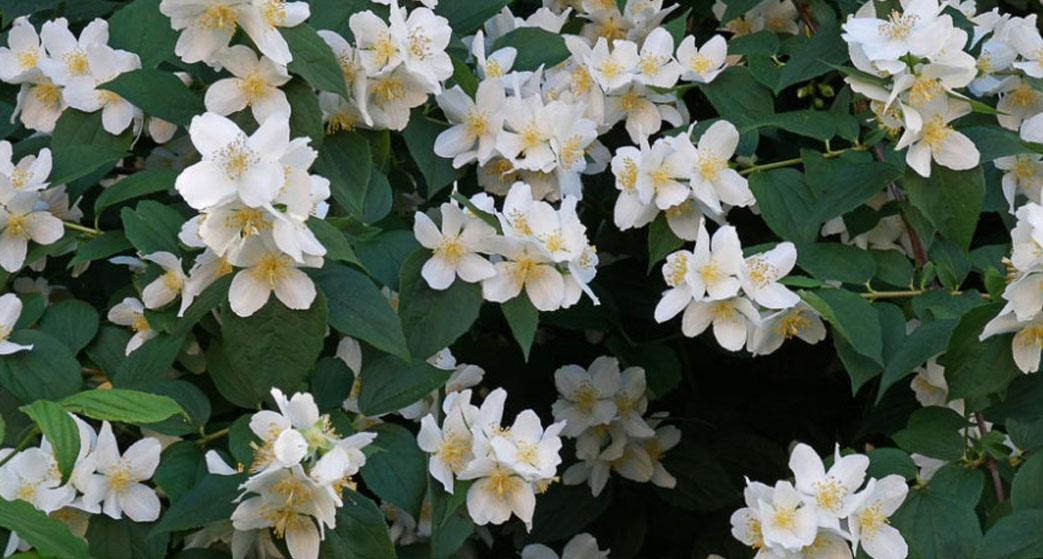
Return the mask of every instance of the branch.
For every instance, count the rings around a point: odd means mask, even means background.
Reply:
[[[994,491],[996,495],[998,503],[1003,503],[1005,500],[1005,493],[1003,487],[1002,479],[1000,475],[996,461],[992,456],[986,456],[986,467],[990,474],[993,484]],[[975,412],[975,419],[980,436],[984,438],[988,431],[986,427],[984,418],[982,412]]]

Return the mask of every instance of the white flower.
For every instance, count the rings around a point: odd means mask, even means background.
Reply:
[[[727,43],[721,35],[715,35],[704,43],[700,49],[695,46],[695,39],[694,35],[688,35],[680,43],[677,50],[677,58],[683,70],[680,79],[687,81],[693,81],[699,83],[710,83],[725,69],[725,61],[727,57]]]
[[[591,75],[604,91],[608,92],[616,90],[630,83],[634,78],[634,73],[639,59],[637,45],[633,42],[622,40],[613,41],[611,53],[608,42],[602,37],[595,43],[587,61]]]
[[[142,299],[147,309],[154,309],[161,307],[174,300],[181,291],[186,279],[181,266],[181,260],[169,252],[161,251],[144,256],[144,259],[158,264],[164,272],[145,287],[142,293]]]
[[[61,478],[54,458],[50,453],[40,448],[29,448],[15,454],[0,471],[0,496],[9,501],[20,500],[29,502],[37,509],[49,514],[71,504],[77,492],[70,484],[62,485]]]
[[[486,80],[480,83],[473,100],[457,86],[447,90],[436,98],[439,106],[453,125],[439,134],[434,143],[434,152],[441,157],[453,159],[453,166],[458,168],[474,161],[483,166],[494,155],[498,134],[503,124],[503,110],[506,100],[503,84],[495,80]]]
[[[48,134],[52,132],[58,119],[66,107],[61,86],[56,84],[46,77],[40,77],[29,83],[23,83],[17,99],[17,105],[14,112],[26,128]]]
[[[777,281],[789,273],[796,263],[797,255],[795,246],[789,242],[782,242],[770,250],[755,254],[745,259],[739,279],[745,294],[758,304],[769,309],[783,309],[792,307],[801,301],[799,296]]]
[[[272,293],[288,308],[298,310],[309,309],[316,295],[316,289],[311,279],[301,271],[289,256],[270,248],[258,238],[254,237],[245,242],[240,251],[229,260],[234,266],[247,269],[238,271],[233,279],[229,291],[229,302],[232,309],[238,316],[248,317],[265,305]]]
[[[518,53],[516,48],[510,46],[501,48],[487,55],[486,50],[484,31],[478,29],[471,43],[471,52],[474,57],[477,76],[482,81],[489,81],[500,82],[500,78],[502,78],[510,73]]]
[[[444,489],[452,495],[454,488],[454,477],[465,469],[474,458],[472,451],[472,436],[466,419],[469,407],[470,391],[464,391],[458,398],[465,400],[457,405],[450,405],[452,401],[447,399],[444,404],[445,418],[440,429],[432,414],[423,417],[417,439],[419,448],[430,455],[429,462],[429,471],[434,478],[443,484]]]
[[[732,536],[737,540],[756,550],[764,549],[765,543],[763,537],[763,521],[760,511],[760,502],[771,502],[773,491],[771,487],[759,482],[751,482],[748,478],[743,493],[746,506],[735,511],[730,518]],[[762,556],[762,552],[758,551],[758,557]]]
[[[243,45],[235,45],[216,54],[213,59],[235,76],[215,81],[207,90],[204,101],[208,111],[224,116],[237,112],[249,106],[256,121],[260,123],[276,113],[290,114],[290,106],[285,94],[279,88],[291,79],[284,67],[263,56],[259,58],[250,48]]]
[[[411,109],[423,104],[427,100],[428,90],[426,85],[418,76],[411,73],[402,65],[398,65],[395,69],[388,73],[372,77],[367,80],[367,96],[365,102],[359,104],[365,106],[373,123],[373,127],[399,131],[408,125]]]
[[[504,130],[500,130],[498,134],[496,148],[515,168],[546,172],[550,172],[555,165],[556,158],[549,142],[553,132],[552,127],[553,123],[543,102],[539,96],[520,97],[516,95],[508,97],[503,109],[504,117]]]
[[[531,530],[533,513],[535,508],[535,493],[531,484],[524,479],[508,465],[491,458],[477,458],[470,463],[458,477],[465,480],[476,480],[468,490],[466,501],[468,512],[476,525],[501,524],[507,521],[513,513]]]
[[[760,315],[751,302],[744,295],[718,300],[694,300],[688,304],[682,318],[682,331],[686,337],[696,337],[712,324],[715,339],[722,347],[731,351],[738,351],[746,344],[752,327],[760,321]]]
[[[506,259],[494,264],[495,276],[482,281],[483,296],[486,300],[494,302],[504,302],[518,296],[524,290],[532,303],[538,310],[552,311],[561,307],[565,294],[565,283],[561,273],[554,265],[554,261],[538,243],[531,241],[522,241],[511,239],[503,239],[502,246],[496,251]]]
[[[728,161],[734,154],[739,141],[739,133],[735,126],[729,122],[721,120],[711,125],[701,136],[694,150],[688,148],[692,145],[685,136],[680,136],[680,141],[676,143],[678,151],[692,163],[690,182],[694,198],[717,213],[722,213],[721,202],[730,206],[742,207],[752,205],[755,201],[746,179],[728,165]]]
[[[623,425],[626,436],[643,439],[654,436],[655,432],[643,417],[648,405],[646,376],[644,368],[633,366],[625,369],[621,372],[620,388],[615,397],[615,402],[618,413],[617,421]]]
[[[980,154],[973,142],[965,135],[953,129],[949,122],[970,112],[971,108],[967,102],[946,97],[938,97],[916,109],[904,108],[906,129],[896,145],[896,151],[909,147],[906,156],[906,163],[921,176],[929,177],[931,173],[931,160],[949,169],[964,170],[976,167],[980,160]]]
[[[451,59],[445,51],[453,32],[447,19],[437,15],[427,7],[416,8],[405,17],[406,9],[397,7],[397,2],[393,2],[390,12],[390,22],[389,31],[392,39],[398,43],[404,66],[407,71],[420,79],[430,93],[440,94],[442,90],[441,83],[453,75],[453,67]]]
[[[788,481],[778,481],[769,495],[763,495],[758,498],[758,511],[760,519],[764,544],[768,546],[780,546],[790,551],[796,551],[814,542],[817,531],[817,517],[815,507],[805,504],[799,492]]]
[[[638,55],[638,59],[635,69],[634,80],[644,84],[659,87],[668,88],[675,85],[682,71],[681,67],[674,59],[674,39],[665,28],[660,27],[653,30],[644,40]]]
[[[16,352],[26,350],[31,350],[33,346],[17,344],[9,341],[8,339],[14,328],[22,311],[22,303],[18,296],[13,293],[6,293],[0,297],[0,355],[9,355]]]
[[[61,220],[48,211],[39,209],[40,194],[36,192],[25,192],[14,195],[0,209],[0,267],[11,273],[17,272],[24,264],[30,240],[42,245],[49,245],[59,240],[64,235],[64,227]]]
[[[228,45],[237,28],[237,23],[245,12],[251,9],[250,0],[161,0],[159,8],[162,13],[171,19],[171,25],[173,29],[182,31],[175,47],[175,52],[185,63],[208,62],[216,52]]]
[[[497,461],[507,464],[519,475],[528,481],[535,482],[553,478],[557,467],[562,462],[559,453],[562,445],[559,434],[565,423],[559,422],[550,425],[544,430],[537,414],[531,410],[523,410],[516,418],[509,430],[509,436],[493,438],[490,442]]]
[[[49,56],[39,60],[38,64],[43,73],[56,84],[66,86],[73,77],[90,77],[91,71],[88,56],[89,51],[92,47],[105,46],[108,40],[108,22],[101,19],[95,19],[84,28],[78,39],[70,32],[66,18],[60,18],[44,23],[41,28],[40,37]]]
[[[290,63],[293,59],[288,45],[277,28],[282,27],[294,27],[308,19],[310,12],[308,3],[301,1],[271,0],[252,0],[252,9],[241,10],[239,23],[261,53],[278,64],[285,65]]]
[[[597,540],[587,532],[573,536],[564,547],[560,557],[548,547],[542,544],[531,544],[524,547],[521,552],[521,559],[606,559],[610,556],[608,550],[603,551],[599,550]]]
[[[0,47],[0,80],[9,83],[21,83],[29,80],[39,75],[38,62],[46,58],[47,54],[34,27],[24,15],[15,19],[8,33],[7,40],[7,47]]]
[[[665,322],[680,312],[690,301],[704,298],[710,301],[718,301],[731,298],[737,294],[741,286],[738,276],[743,266],[742,250],[734,227],[725,225],[717,229],[711,239],[702,220],[693,252],[679,251],[671,254],[663,268],[664,279],[671,288],[666,291],[655,312],[656,322]]]
[[[128,326],[133,331],[133,335],[127,344],[125,351],[127,355],[139,347],[146,341],[158,335],[150,326],[144,315],[145,308],[141,301],[133,297],[127,297],[111,308],[107,315],[108,320],[119,325]]]
[[[421,274],[432,289],[441,290],[448,288],[458,275],[465,282],[476,283],[493,277],[496,273],[494,266],[478,253],[482,251],[489,238],[495,235],[495,230],[489,225],[476,217],[470,216],[458,207],[450,203],[442,203],[441,208],[441,231],[426,214],[419,212],[415,213],[414,234],[421,245],[432,250],[433,254],[424,264]]]
[[[278,194],[284,183],[284,170],[279,160],[289,147],[289,128],[288,115],[277,114],[267,120],[248,138],[231,119],[212,113],[193,117],[189,130],[192,142],[202,156],[201,161],[185,169],[176,179],[175,187],[188,204],[195,209],[205,209],[238,196],[247,206],[255,207],[270,203]]]
[[[1023,71],[1028,75],[1035,78],[1043,78],[1043,62],[1040,55],[1043,50],[1043,39],[1036,24],[1037,14],[1031,14],[1025,18],[1024,25],[1013,26],[1010,35],[1010,42],[1024,60],[1012,63],[1014,67]]]
[[[555,420],[566,422],[561,434],[567,437],[576,437],[591,426],[608,424],[618,413],[615,397],[620,388],[621,378],[618,361],[614,358],[602,356],[595,359],[588,370],[576,365],[565,365],[554,372],[555,385],[561,397],[553,405],[552,410]]]
[[[86,53],[89,74],[70,77],[63,91],[65,102],[71,107],[86,112],[102,111],[102,121],[104,129],[111,134],[121,134],[141,112],[123,98],[111,91],[99,89],[101,85],[114,79],[121,74],[140,68],[141,64],[138,55],[126,51],[116,50],[102,44],[88,46]]]
[[[908,52],[918,57],[927,57],[937,52],[943,42],[940,38],[944,38],[952,28],[952,22],[949,16],[939,16],[943,6],[939,6],[938,0],[911,0],[902,11],[892,10],[885,21],[874,17],[851,17],[842,26],[844,31],[843,38],[849,42],[859,43],[870,60],[897,60]]]
[[[401,44],[393,39],[389,26],[371,11],[365,10],[350,15],[349,26],[352,32],[362,65],[368,75],[377,75],[392,70],[402,62]]]
[[[944,373],[944,367],[937,363],[937,357],[932,357],[921,367],[915,368],[916,373],[910,384],[917,400],[922,406],[944,406],[947,402],[948,388]]]
[[[83,493],[83,508],[89,512],[101,511],[112,518],[119,519],[124,512],[134,522],[149,522],[157,519],[160,512],[160,502],[154,490],[140,482],[151,478],[160,461],[161,445],[157,439],[149,437],[138,440],[125,451],[121,457],[110,423],[105,420],[98,435],[97,443],[86,459],[95,471],[84,479],[85,486],[79,487]]]
[[[754,355],[765,355],[773,352],[779,348],[785,340],[797,337],[812,345],[823,340],[827,333],[824,324],[816,311],[809,305],[801,300],[796,306],[764,316],[756,325],[748,343],[748,350]]]
[[[290,468],[280,468],[268,474],[252,477],[242,486],[245,491],[256,495],[242,501],[231,516],[234,529],[244,531],[271,528],[276,537],[284,539],[292,559],[318,559],[321,536],[315,521],[325,528],[334,528],[337,504],[331,491],[320,485],[305,473],[299,464]]]
[[[219,278],[231,273],[235,270],[225,258],[217,255],[213,250],[207,249],[196,258],[187,278],[183,280],[181,291],[181,304],[177,315],[182,317],[196,297]]]
[[[1015,312],[1009,311],[1005,308],[999,315],[986,324],[980,337],[983,340],[994,335],[1007,333],[1016,332],[1012,340],[1012,352],[1015,363],[1023,373],[1032,373],[1039,370],[1041,355],[1043,348],[1043,315],[1039,315],[1029,321],[1020,321]]]
[[[848,517],[858,503],[854,496],[855,492],[863,483],[869,463],[868,457],[860,454],[840,456],[839,445],[835,448],[834,461],[827,472],[820,457],[810,446],[800,443],[792,451],[788,465],[795,476],[796,489],[809,497],[808,502],[817,510],[819,521],[823,527],[839,529],[839,519]]]
[[[646,141],[640,149],[632,146],[625,146],[618,149],[611,162],[611,167],[615,180],[615,186],[620,192],[615,204],[613,212],[613,221],[620,230],[625,230],[646,225],[654,219],[658,212],[658,206],[649,202],[649,193],[645,189],[638,191],[638,177],[643,171],[644,154],[649,149]],[[642,181],[643,187],[648,181]]]
[[[360,432],[339,440],[332,441],[332,445],[315,463],[310,472],[311,477],[321,484],[326,485],[341,483],[352,476],[356,475],[366,462],[366,456],[361,450],[370,444],[377,437],[377,433]],[[314,425],[311,432],[315,432]]]
[[[20,159],[16,165],[12,164],[11,157],[12,145],[4,140],[0,145],[0,203],[6,203],[19,192],[32,192],[45,189],[48,185],[47,181],[52,168],[52,160],[51,151],[47,148],[41,149],[37,155],[27,155]]]
[[[853,541],[853,546],[856,552],[859,544],[872,559],[904,559],[908,552],[908,547],[904,539],[897,529],[890,525],[889,518],[899,508],[909,491],[904,478],[898,475],[889,475],[881,479],[870,479],[865,489],[856,495],[860,505],[852,512],[848,523]]]

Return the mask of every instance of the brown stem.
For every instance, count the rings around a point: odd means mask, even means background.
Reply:
[[[903,226],[912,246],[915,263],[917,268],[921,268],[927,263],[928,259],[927,251],[922,241],[909,222],[905,215],[901,213],[901,218]],[[888,186],[888,190],[895,201],[903,201],[905,198],[904,194],[895,182],[891,182]],[[870,148],[870,150],[876,160],[880,162],[886,161],[881,146],[882,142],[880,142]]]
[[[1006,500],[1002,481],[998,468],[996,460],[992,456],[987,456],[985,464],[990,474],[998,503],[1002,503]],[[984,418],[982,412],[975,412],[975,418],[980,436],[984,438],[988,431],[986,427]]]
[[[801,17],[808,28],[811,34],[817,33],[819,29],[819,25],[812,14],[811,9],[810,2],[802,1],[798,3],[799,12]]]

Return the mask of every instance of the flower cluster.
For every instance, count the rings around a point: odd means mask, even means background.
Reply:
[[[560,396],[553,406],[554,419],[565,424],[561,435],[576,439],[576,454],[579,461],[564,472],[563,481],[567,486],[587,482],[594,496],[598,496],[604,488],[612,471],[627,479],[641,483],[650,482],[660,487],[673,488],[677,481],[661,463],[662,456],[680,441],[681,431],[671,424],[656,428],[663,416],[645,417],[648,405],[645,372],[642,367],[630,367],[621,371],[617,359],[603,356],[595,359],[588,369],[569,364],[555,371],[555,383]]]
[[[763,0],[740,16],[728,21],[721,21],[723,29],[733,33],[733,37],[739,37],[760,31],[767,30],[777,33],[795,34],[799,33],[798,18],[798,11],[792,0]],[[712,10],[719,21],[724,17],[728,5],[724,2],[717,0],[714,4]]]
[[[270,528],[276,538],[284,539],[293,559],[316,559],[319,555],[319,546],[326,528],[334,528],[336,524],[336,509],[343,505],[342,491],[356,488],[352,478],[366,462],[362,449],[373,441],[377,434],[364,432],[341,438],[334,430],[327,415],[321,415],[311,394],[297,393],[288,399],[279,389],[273,388],[271,393],[279,411],[262,410],[253,415],[248,426],[261,442],[254,444],[254,461],[249,467],[250,476],[241,488],[244,492],[231,520],[236,531],[266,530]]]
[[[904,559],[908,552],[907,544],[898,530],[890,525],[889,519],[905,500],[908,490],[905,480],[899,475],[865,479],[870,460],[863,454],[842,455],[837,447],[832,465],[827,470],[818,454],[808,445],[799,443],[793,449],[788,463],[796,481],[777,481],[774,487],[748,480],[744,495],[746,505],[731,516],[732,534],[736,539],[758,551],[758,557],[788,557],[796,554],[851,558],[860,546],[873,559]]]
[[[711,237],[705,228],[705,219],[700,219],[693,251],[681,250],[668,255],[662,271],[668,287],[655,310],[655,319],[664,323],[683,311],[682,330],[685,336],[692,337],[699,335],[712,325],[715,338],[722,347],[735,352],[745,347],[754,355],[768,354],[778,349],[785,340],[796,336],[812,344],[824,339],[826,332],[818,313],[797,295],[779,281],[791,271],[796,262],[797,254],[794,245],[788,242],[779,243],[772,249],[745,257],[734,226],[726,225],[719,227]]]
[[[619,193],[614,210],[614,223],[622,230],[648,225],[661,212],[665,212],[667,223],[676,236],[686,240],[696,240],[703,215],[722,222],[730,207],[750,207],[755,201],[746,179],[728,165],[728,161],[734,154],[739,141],[739,132],[731,123],[721,120],[710,125],[694,145],[687,133],[659,138],[651,145],[644,141],[640,147],[626,146],[618,149],[610,164]]]
[[[502,211],[496,211],[493,200],[485,195],[474,196],[469,203],[474,209],[460,208],[454,201],[441,204],[441,225],[437,225],[425,214],[419,211],[415,216],[414,233],[420,244],[433,252],[420,273],[433,289],[446,289],[459,277],[463,282],[481,283],[484,299],[502,303],[515,298],[523,291],[538,310],[551,311],[572,306],[586,293],[597,305],[598,300],[588,285],[596,274],[597,256],[586,235],[586,229],[576,212],[577,199],[567,195],[557,209],[547,202],[535,199],[529,184],[518,182],[513,185],[505,198]],[[491,218],[493,213],[500,232],[484,218]],[[493,256],[491,261],[482,254]]]
[[[403,130],[409,122],[411,109],[424,103],[430,94],[443,93],[442,83],[454,74],[452,62],[446,51],[452,32],[446,19],[437,15],[427,6],[408,10],[392,0],[387,23],[369,9],[354,14],[348,19],[355,43],[350,43],[334,31],[324,30],[319,33],[336,55],[350,98],[346,98],[334,93],[319,93],[319,101],[328,131],[349,130],[356,128]]]
[[[1043,348],[1043,290],[1039,284],[1043,274],[1043,261],[1039,252],[1040,242],[1043,238],[1043,207],[1034,202],[1027,202],[1016,211],[1017,223],[1011,234],[1013,248],[1009,263],[1011,278],[1002,295],[1006,303],[998,315],[986,325],[981,335],[981,340],[995,335],[1015,332],[1011,344],[1015,363],[1025,373],[1039,371],[1041,352]]]
[[[324,202],[330,195],[329,180],[307,172],[318,153],[309,146],[309,138],[290,138],[289,114],[277,113],[265,120],[253,134],[248,136],[231,120],[214,113],[193,117],[189,132],[193,143],[202,155],[202,160],[181,171],[174,186],[188,204],[201,213],[183,225],[179,239],[187,246],[205,249],[197,258],[188,276],[183,275],[180,261],[172,255],[149,255],[164,271],[154,298],[145,297],[146,306],[153,308],[167,304],[180,290],[182,314],[201,292],[219,278],[238,269],[229,291],[229,304],[238,316],[250,316],[264,305],[272,293],[290,309],[308,309],[316,295],[314,284],[299,267],[321,267],[326,250],[305,223],[311,215],[323,216],[327,208]]]
[[[9,501],[19,500],[26,501],[42,512],[64,519],[71,531],[81,537],[85,534],[90,514],[102,514],[118,520],[125,516],[136,522],[150,522],[158,519],[161,509],[156,491],[143,483],[151,478],[160,462],[161,444],[156,438],[146,437],[138,440],[121,454],[111,424],[105,421],[97,432],[83,420],[70,414],[78,430],[79,450],[69,479],[63,483],[51,444],[44,436],[39,446],[20,450],[0,449],[0,496]],[[12,532],[4,555],[29,549],[29,545]]]
[[[15,22],[8,36],[8,47],[0,47],[0,80],[22,86],[15,111],[26,128],[49,134],[64,110],[69,107],[86,112],[102,111],[103,129],[112,134],[120,134],[132,124],[139,130],[143,119],[142,112],[117,94],[100,86],[122,74],[140,68],[139,55],[108,46],[108,22],[97,18],[85,27],[78,38],[70,31],[68,22],[64,17],[45,22],[38,33],[26,17],[19,17]]]
[[[308,2],[288,2],[277,0],[161,0],[159,10],[171,19],[172,28],[182,31],[175,47],[175,53],[185,63],[203,62],[210,65],[220,65],[219,53],[229,45],[237,30],[241,28],[263,55],[278,64],[286,65],[293,60],[288,45],[278,29],[296,26],[306,20],[310,15]]]
[[[562,445],[559,434],[566,425],[560,421],[543,428],[539,417],[533,410],[522,410],[510,426],[503,425],[503,408],[508,394],[501,388],[488,393],[480,407],[471,404],[472,393],[469,389],[447,395],[442,407],[444,417],[440,426],[434,414],[423,416],[417,440],[420,448],[429,454],[429,470],[432,476],[442,484],[446,492],[453,494],[455,480],[473,480],[467,492],[466,503],[468,512],[476,525],[503,524],[514,514],[531,530],[536,496],[555,480],[557,468],[561,461],[559,454]]]
[[[15,164],[12,159],[12,145],[6,141],[0,141],[0,266],[7,272],[14,273],[21,269],[25,262],[30,241],[42,245],[52,245],[64,235],[64,228],[61,218],[67,217],[76,219],[80,217],[78,209],[69,210],[68,198],[63,185],[49,187],[48,179],[51,173],[52,161],[50,149],[45,148],[35,155],[26,155]]]

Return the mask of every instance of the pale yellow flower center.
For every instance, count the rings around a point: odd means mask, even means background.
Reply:
[[[230,33],[234,30],[238,16],[235,10],[231,7],[222,3],[214,3],[206,9],[197,21],[198,28],[214,30],[218,29]]]
[[[953,131],[952,127],[945,123],[941,115],[935,115],[930,119],[924,123],[922,133],[922,141],[933,149],[938,149]]]
[[[268,95],[270,88],[269,84],[264,80],[258,72],[252,72],[247,76],[239,80],[236,85],[241,95],[245,98],[247,105],[251,105],[257,101],[263,99]]]
[[[466,454],[470,448],[470,442],[464,437],[451,431],[445,433],[436,453],[450,468],[454,472],[459,472],[464,468]]]
[[[387,77],[377,81],[373,84],[372,89],[374,98],[378,105],[383,106],[392,101],[405,99],[406,91],[401,79],[397,77]]]
[[[682,283],[685,277],[687,270],[688,259],[687,254],[680,252],[672,256],[664,266],[666,282],[672,287],[677,287]]]
[[[583,161],[583,157],[585,150],[582,144],[584,139],[578,135],[573,135],[565,140],[561,146],[559,156],[562,168],[569,169],[575,165]]]
[[[16,57],[19,64],[23,69],[28,69],[36,66],[39,56],[37,49],[29,49],[21,49],[16,52]]]
[[[286,12],[284,4],[284,0],[267,0],[262,8],[262,16],[267,25],[271,27],[281,26],[285,24]]]
[[[442,258],[451,264],[455,265],[466,254],[466,250],[460,241],[458,236],[444,236],[438,247],[434,250],[434,254]]]
[[[833,511],[839,510],[843,503],[843,499],[847,492],[845,486],[830,476],[823,480],[817,481],[812,484],[815,494],[816,503],[819,507]]]
[[[637,163],[631,158],[626,158],[623,162],[623,168],[616,180],[624,192],[631,193],[635,188],[637,177]]]
[[[27,240],[31,237],[29,229],[30,225],[30,220],[29,216],[17,215],[12,215],[8,216],[8,221],[3,233],[4,236],[10,238],[22,238]]]
[[[883,525],[889,524],[889,520],[881,511],[882,503],[878,501],[865,508],[859,517],[859,521],[861,528],[861,537],[864,539],[872,539]]]
[[[786,339],[790,339],[797,335],[802,330],[811,326],[811,320],[799,311],[792,311],[780,320],[774,328],[775,334],[783,335]]]
[[[711,60],[702,53],[697,53],[695,56],[691,57],[688,64],[690,69],[694,72],[699,74],[703,74],[707,72],[712,68],[713,64],[712,60]]]
[[[902,14],[896,10],[892,10],[887,21],[881,24],[878,29],[880,34],[891,39],[899,40],[903,40],[909,37],[912,29],[916,24],[919,18],[916,14]]]
[[[255,278],[263,282],[272,289],[288,276],[289,273],[288,268],[291,260],[289,256],[283,254],[267,253],[261,260],[251,271]]]
[[[63,55],[62,59],[69,73],[75,76],[87,74],[88,68],[88,62],[86,53],[77,47]]]
[[[597,401],[598,394],[596,388],[587,381],[583,381],[577,388],[571,396],[571,400],[575,403],[575,407],[582,413],[589,414],[592,410]]]
[[[1016,334],[1014,340],[1016,344],[1023,346],[1043,347],[1043,325],[1035,324],[1023,329]]]
[[[417,28],[412,31],[409,36],[408,41],[410,53],[415,57],[422,60],[427,58],[430,54],[430,48],[431,40],[424,32],[422,28]]]

